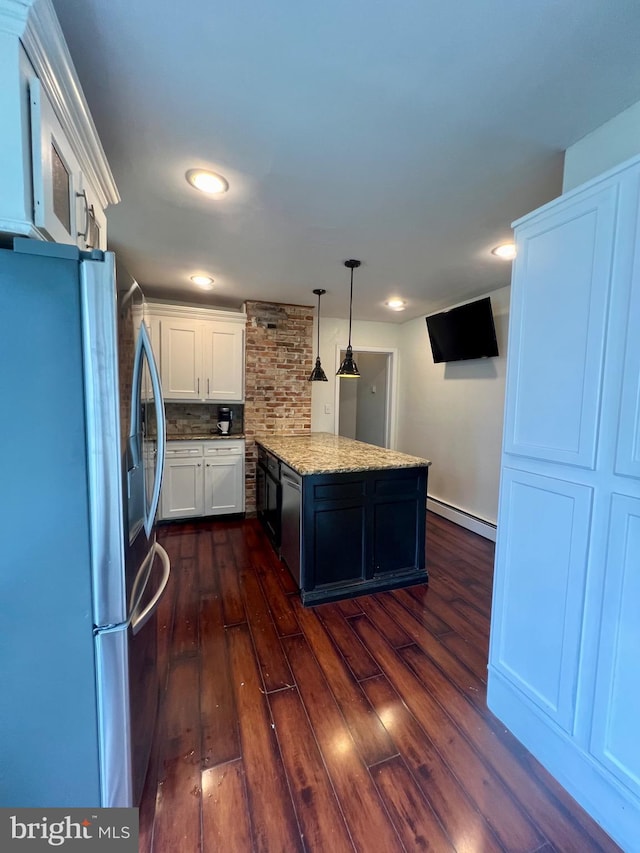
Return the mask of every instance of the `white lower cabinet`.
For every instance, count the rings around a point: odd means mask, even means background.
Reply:
[[[181,441],[168,441],[161,498],[160,518],[164,520],[236,513],[244,512],[244,440],[225,439],[199,442]]]
[[[205,448],[204,507],[204,515],[237,513],[244,511],[244,442],[236,442],[224,441],[211,443],[215,445]]]

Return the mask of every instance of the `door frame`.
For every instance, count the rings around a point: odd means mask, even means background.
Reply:
[[[355,352],[384,354],[388,356],[387,363],[387,384],[385,406],[386,411],[385,426],[385,438],[387,449],[396,450],[397,432],[397,407],[398,385],[398,349],[390,347],[358,346],[352,345]],[[339,435],[340,382],[344,381],[336,376],[334,394],[334,434]],[[345,347],[336,343],[335,367],[337,372],[342,361],[341,352]]]

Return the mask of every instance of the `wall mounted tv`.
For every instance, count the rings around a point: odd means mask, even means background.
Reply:
[[[426,317],[426,323],[433,355],[434,363],[493,357],[499,355],[490,297],[481,299]]]

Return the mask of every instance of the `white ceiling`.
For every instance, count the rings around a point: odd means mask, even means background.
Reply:
[[[345,317],[348,312],[348,272],[341,264],[350,256],[364,261],[354,278],[354,318],[403,321],[509,283],[510,265],[488,253],[492,247],[510,237],[510,221],[561,193],[562,150],[640,98],[640,1],[632,0],[237,0],[223,3],[206,0],[53,0],[123,201],[108,211],[110,243],[138,280],[155,296],[235,307],[248,298],[315,305],[314,288],[324,287],[322,316]],[[200,195],[185,182],[185,171],[194,166],[208,167],[228,177],[230,191],[216,200]],[[206,296],[188,281],[193,272],[208,272],[217,282]],[[394,314],[383,305],[392,294],[407,299],[406,311]]]

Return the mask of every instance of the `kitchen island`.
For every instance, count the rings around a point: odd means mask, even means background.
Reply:
[[[303,604],[310,605],[426,582],[425,555],[426,495],[429,460],[416,457],[326,433],[312,433],[298,436],[257,436],[258,454],[257,488],[258,513],[278,553],[286,563],[299,586]]]

